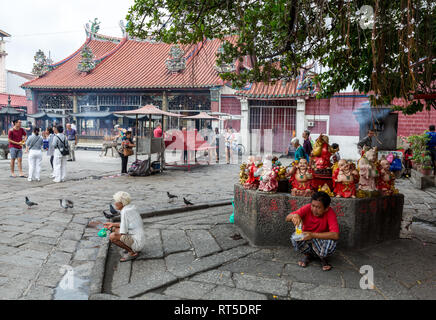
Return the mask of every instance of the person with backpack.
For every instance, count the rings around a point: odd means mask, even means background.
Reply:
[[[66,173],[66,165],[67,157],[69,154],[69,147],[67,139],[63,132],[64,130],[63,125],[59,125],[54,128],[55,135],[53,139],[54,157],[54,164],[53,162],[54,170],[54,178],[53,182],[59,183],[65,181]]]
[[[36,127],[33,129],[33,133],[26,141],[26,148],[25,153],[29,152],[28,161],[29,168],[28,181],[30,182],[33,180],[40,181],[40,175],[42,156],[42,152],[43,138],[39,134],[40,129]]]

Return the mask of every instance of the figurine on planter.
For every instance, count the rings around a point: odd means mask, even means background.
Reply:
[[[321,134],[316,140],[311,156],[315,164],[316,170],[320,172],[329,171],[332,165],[330,161],[331,156],[339,150],[339,146],[335,149],[329,145],[329,138],[325,135]]]
[[[309,165],[306,159],[300,159],[297,165],[292,167],[292,168],[288,174],[288,177],[290,177],[290,181],[292,188],[291,194],[294,196],[311,196],[313,192],[312,183],[313,176],[310,170]]]
[[[246,163],[242,163],[240,167],[239,181],[241,185],[244,185],[246,181],[248,178],[248,167]]]
[[[371,149],[366,149],[361,159],[358,161],[359,181],[357,196],[360,198],[366,197],[370,197],[378,193],[376,185],[376,180],[379,174],[377,168],[376,164],[377,154],[377,148],[373,148]]]
[[[334,197],[334,193],[332,192],[326,182],[324,185],[318,187],[318,191],[321,191],[327,193],[330,197]]]
[[[356,198],[356,184],[359,175],[358,171],[352,168],[350,163],[343,159],[338,161],[338,168],[334,172],[332,177],[333,181],[334,188],[334,192],[336,195],[336,197],[351,198]]]
[[[390,164],[388,160],[381,160],[380,163],[380,167],[379,176],[377,182],[377,188],[381,193],[383,195],[391,195],[399,192],[396,190],[394,185],[395,181],[395,177],[394,173],[390,171]]]
[[[273,156],[271,155],[266,155],[264,163],[262,167],[262,172],[260,177],[260,181],[258,190],[260,191],[269,192],[276,192],[278,187],[278,176],[272,165],[272,160]]]
[[[250,189],[254,190],[258,188],[259,184],[259,177],[256,177],[255,174],[258,169],[256,165],[256,158],[253,156],[249,156],[248,159],[247,171],[248,171],[247,175],[247,179],[243,185],[245,189]]]

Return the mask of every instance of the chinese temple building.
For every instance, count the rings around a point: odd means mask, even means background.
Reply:
[[[48,71],[37,78],[21,85],[27,90],[32,101],[29,115],[43,113],[58,114],[64,123],[73,117],[77,119],[79,133],[84,133],[96,136],[102,136],[108,133],[116,122],[130,127],[134,120],[129,118],[118,118],[111,113],[118,111],[136,109],[147,104],[153,104],[164,110],[185,115],[194,115],[201,111],[212,112],[221,112],[228,111],[240,114],[239,107],[232,107],[239,104],[238,98],[231,92],[221,99],[221,92],[228,90],[218,75],[223,70],[215,65],[216,54],[222,43],[218,40],[207,40],[196,45],[180,46],[162,43],[151,40],[130,39],[124,31],[124,38],[109,37],[93,32],[91,28],[86,28],[87,39],[81,47],[65,59],[47,67]],[[172,119],[172,123],[164,124],[166,128],[177,128],[187,125],[186,120]],[[70,116],[66,120],[61,117],[66,115]],[[239,62],[235,69],[243,66]]]

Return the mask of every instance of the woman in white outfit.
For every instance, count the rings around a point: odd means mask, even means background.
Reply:
[[[55,135],[53,139],[54,158],[53,165],[54,174],[54,178],[53,182],[59,183],[65,181],[66,173],[66,167],[67,155],[62,155],[61,149],[68,149],[68,142],[63,132],[63,125],[59,125],[54,128]]]
[[[144,247],[146,242],[145,233],[143,226],[143,222],[135,206],[130,204],[131,198],[128,193],[119,191],[112,197],[115,201],[114,206],[117,210],[120,210],[120,223],[105,223],[104,227],[111,230],[110,241],[116,245],[128,251],[128,253],[119,260],[123,262],[136,259],[138,257],[139,253]]]
[[[26,144],[26,153],[29,152],[28,160],[29,170],[28,181],[37,180],[35,181],[40,181],[40,172],[41,168],[42,154],[43,138],[39,134],[40,129],[35,127],[31,136],[27,139]]]
[[[54,138],[55,135],[52,127],[48,127],[50,128],[47,128],[48,138],[49,146],[47,152],[47,156],[50,157],[50,161],[51,167],[52,168],[50,177],[53,178],[54,178],[53,166],[54,152],[53,144]]]

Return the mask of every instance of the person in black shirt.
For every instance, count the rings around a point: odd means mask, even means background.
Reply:
[[[133,152],[132,148],[136,146],[133,142],[132,136],[132,132],[130,131],[126,131],[125,136],[125,138],[120,137],[119,139],[121,140],[120,147],[118,150],[119,154],[121,158],[121,168],[122,166],[121,173],[123,174],[127,174],[128,155],[131,151],[133,154]],[[127,150],[126,155],[125,154],[125,150]]]

